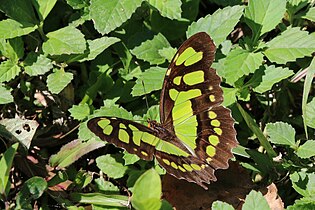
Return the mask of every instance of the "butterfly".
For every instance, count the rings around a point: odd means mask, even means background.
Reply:
[[[151,160],[155,157],[159,163],[166,171],[179,179],[183,179],[197,184],[206,189],[210,181],[216,181],[215,170],[228,168],[228,160],[233,157],[231,150],[237,146],[236,133],[234,126],[234,122],[230,110],[221,105],[223,101],[223,92],[220,86],[221,80],[216,73],[215,69],[211,68],[214,59],[216,48],[213,41],[207,33],[203,32],[199,32],[188,39],[181,45],[172,60],[166,72],[160,98],[160,122],[149,120],[149,126],[145,126],[136,122],[111,116],[96,117],[88,121],[87,125],[89,129],[101,139],[124,149],[130,153],[135,154],[145,160]]]

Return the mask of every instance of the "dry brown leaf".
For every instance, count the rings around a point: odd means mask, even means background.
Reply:
[[[278,192],[276,185],[273,183],[267,187],[268,191],[267,192],[264,196],[266,199],[271,209],[272,210],[283,210],[284,208],[284,204],[279,196],[278,197],[277,190]]]

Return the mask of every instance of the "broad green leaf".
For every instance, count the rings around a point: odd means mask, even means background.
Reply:
[[[255,92],[262,93],[267,91],[271,89],[273,85],[279,82],[284,79],[285,79],[294,74],[294,72],[293,71],[288,69],[289,68],[275,67],[274,65],[268,66],[265,65],[265,69],[263,77],[262,75],[262,80],[260,84],[256,87],[254,89]]]
[[[70,112],[72,117],[77,120],[82,120],[86,118],[90,113],[90,108],[88,104],[80,104],[78,105],[73,105],[72,108],[69,109],[69,113]]]
[[[22,24],[14,20],[10,19],[8,19],[0,21],[0,38],[9,39],[22,36],[30,33],[36,30],[39,27],[36,25]]]
[[[47,183],[44,178],[36,176],[34,176],[26,181],[18,193],[16,200],[17,205],[16,209],[32,209],[32,205],[31,204],[33,200],[37,199],[42,196],[42,195],[47,188]]]
[[[57,154],[51,156],[50,160],[49,161],[51,166],[55,167],[58,166],[59,168],[63,168],[68,166],[75,162],[76,161],[81,157],[86,154],[96,149],[103,147],[105,144],[104,142],[94,139],[96,138],[92,138],[87,141],[75,140],[74,140],[63,146]]]
[[[303,18],[310,20],[314,22],[315,22],[315,7],[311,7],[313,8],[310,8]]]
[[[56,72],[50,74],[47,78],[47,86],[49,90],[51,93],[56,94],[60,93],[71,81],[73,78],[73,74],[69,72],[66,72],[62,69],[58,70],[54,71]]]
[[[200,18],[197,22],[193,22],[189,27],[187,31],[187,37],[189,37],[198,32],[207,32],[211,37],[214,41],[215,45],[218,46],[223,42],[239,21],[243,13],[243,11],[244,7],[237,5],[236,6],[230,7],[226,7],[222,9],[219,9],[214,13],[203,18]]]
[[[312,128],[315,128],[315,96],[309,104],[308,102],[305,108],[305,112],[306,111],[304,115],[302,115],[306,117],[305,118],[306,125]]]
[[[157,67],[152,67],[143,72],[142,74],[136,81],[136,83],[132,89],[132,90],[131,94],[134,96],[138,96],[142,95],[147,94],[155,90],[160,90],[162,87],[163,81],[164,75],[165,77],[166,70],[165,68]]]
[[[258,37],[263,34],[270,31],[276,27],[281,21],[284,16],[285,10],[286,12],[286,1],[280,0],[266,0],[262,1],[258,0],[251,0],[245,10],[245,20],[246,22],[252,30],[255,36]]]
[[[0,104],[7,104],[13,102],[13,97],[11,93],[11,90],[6,89],[4,86],[0,85]]]
[[[165,62],[165,58],[163,57],[159,54],[159,50],[163,49],[164,48],[170,47],[170,45],[166,38],[161,34],[159,33],[151,40],[147,40],[140,45],[131,50],[131,53],[135,55],[138,59],[141,59],[150,63],[151,64],[161,64]]]
[[[91,0],[90,11],[90,15],[94,23],[95,28],[102,34],[107,34],[123,24],[123,23],[127,21],[135,11],[141,4],[143,0]]]
[[[294,28],[290,28],[285,31],[278,36],[273,39],[269,42],[267,44],[268,49],[265,50],[264,53],[271,62],[275,62],[279,64],[284,64],[291,61],[295,61],[298,58],[302,58],[306,56],[310,56],[315,50],[315,34],[311,34],[309,35],[307,31],[303,31],[296,27]]]
[[[237,101],[236,96],[238,89],[236,88],[228,88],[222,87],[224,98],[224,100],[222,104],[224,106],[228,106],[236,102]]]
[[[298,12],[303,8],[304,8],[308,5],[310,1],[308,0],[287,0],[287,11],[291,19],[293,19],[293,18],[297,12]]]
[[[4,13],[9,17],[21,23],[30,24],[36,24],[37,22],[35,15],[36,14],[33,8],[32,1],[33,0],[8,0],[10,1],[4,0],[0,0],[0,10]]]
[[[108,154],[106,155],[101,156],[97,158],[96,159],[96,163],[98,168],[108,176],[112,178],[116,179],[120,178],[124,176],[128,168],[128,167],[123,165],[122,163],[122,159],[120,157]]]
[[[104,191],[107,193],[105,194],[118,194],[119,192],[119,188],[112,183],[113,182],[107,181],[103,178],[105,177],[102,177],[94,179],[95,183],[97,186],[98,190],[105,192]]]
[[[70,196],[72,201],[82,203],[99,205],[106,206],[108,207],[105,209],[110,209],[110,207],[124,207],[128,206],[128,198],[127,196],[119,195],[108,195],[101,193],[71,193]]]
[[[309,158],[313,156],[315,156],[315,140],[307,140],[304,144],[298,147],[297,151],[297,155],[301,158]]]
[[[139,160],[141,159],[137,156],[138,155],[127,153],[129,152],[124,152],[124,154],[123,158],[125,162],[124,164],[127,165],[131,165],[135,163]]]
[[[155,210],[159,210],[162,204],[161,201],[162,190],[160,177],[158,173],[153,169],[150,169],[140,176],[139,178],[136,182],[133,189],[133,195],[131,200],[132,204],[133,207],[138,210],[146,209]]]
[[[88,0],[66,0],[69,5],[74,9],[81,9],[85,7],[88,7],[89,6],[88,2],[90,1]]]
[[[181,9],[182,2],[179,0],[170,0],[166,1],[154,0],[147,0],[149,3],[151,5],[157,9],[163,17],[166,17],[170,19],[180,19],[181,17],[182,10]]]
[[[4,119],[0,120],[0,124],[5,126],[6,130],[10,132],[18,141],[28,149],[30,146],[31,142],[39,124],[34,120],[21,119],[17,118],[13,118],[11,119]]]
[[[0,174],[0,194],[2,195],[6,195],[7,197],[7,194],[10,188],[11,187],[7,185],[10,185],[9,178],[10,172],[15,154],[19,145],[18,143],[15,143],[4,152],[0,160],[0,169],[1,167]]]
[[[251,116],[237,103],[237,106],[239,110],[247,125],[257,137],[261,145],[263,146],[267,153],[269,157],[276,157],[277,155],[261,130]]]
[[[110,46],[119,41],[119,39],[115,37],[103,37],[93,40],[87,40],[87,41],[89,48],[89,52],[87,57],[80,60],[80,62],[92,60],[94,59],[101,53]]]
[[[315,209],[315,204],[314,199],[313,199],[309,197],[302,197],[302,198],[295,200],[295,201],[294,205],[288,206],[287,206],[286,210],[311,210]]]
[[[57,1],[58,0],[36,0],[36,2],[37,3],[33,4],[36,9],[38,14],[41,21],[45,20],[48,15],[52,9],[55,5]]]
[[[230,204],[220,201],[216,201],[212,203],[212,205],[211,209],[214,210],[234,210],[233,206],[230,205]]]
[[[62,28],[47,34],[48,40],[43,43],[43,51],[48,54],[52,55],[73,54],[79,54],[83,53],[86,49],[86,39],[85,41],[84,36],[81,32],[81,31],[72,26],[69,26]]]
[[[262,194],[263,193],[259,192],[252,190],[246,197],[245,201],[243,205],[242,210],[254,210],[252,209],[259,210],[266,210],[270,209],[270,208],[266,200]]]
[[[293,188],[300,194],[305,197],[313,197],[315,194],[315,173],[307,173],[303,171],[299,171],[301,172],[294,172],[294,173],[290,175],[290,177],[292,184]]]
[[[2,44],[1,50],[4,56],[11,60],[11,62],[16,63],[18,63],[19,59],[23,57],[24,55],[24,43],[21,37],[15,37],[17,38],[13,38],[7,41],[4,41]]]
[[[233,50],[228,54],[226,58],[219,60],[219,67],[217,68],[218,74],[225,78],[227,83],[233,86],[236,81],[243,76],[252,73],[262,65],[263,59],[263,54],[259,53],[254,53],[238,48]]]
[[[9,60],[5,61],[3,61],[0,65],[0,83],[10,81],[12,79],[13,79],[20,73],[21,69],[18,65],[14,63]]]
[[[169,47],[168,47],[158,50],[158,53],[164,58],[170,62],[171,62],[172,58],[173,58],[177,51],[177,49],[175,48]]]
[[[43,54],[39,54],[39,55],[32,52],[28,54],[28,55],[24,62],[25,66],[25,72],[31,76],[43,75],[44,74],[53,68],[52,61],[44,55]]]
[[[274,123],[268,123],[266,126],[266,131],[269,137],[270,142],[274,143],[275,144],[287,145],[291,147],[292,148],[296,148],[295,135],[295,129],[289,124],[282,122],[278,122]]]

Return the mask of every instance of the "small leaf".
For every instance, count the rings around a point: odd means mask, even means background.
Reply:
[[[106,174],[110,177],[116,179],[123,177],[126,172],[128,168],[128,167],[123,165],[121,162],[122,162],[121,158],[117,157],[116,158],[112,155],[109,154],[98,157],[96,160],[97,167],[99,168]]]
[[[284,16],[284,14],[286,10],[286,1],[280,0],[270,0],[258,1],[252,0],[254,1],[249,1],[249,3],[245,10],[245,20],[246,22],[252,30],[254,34],[258,34],[259,36],[274,29],[281,21]]]
[[[71,114],[71,115],[74,119],[81,120],[85,119],[90,113],[90,108],[88,104],[80,104],[78,105],[73,105],[72,108],[69,109],[69,111]]]
[[[8,131],[19,141],[27,148],[29,148],[34,135],[39,125],[36,120],[29,120],[16,118],[12,119],[6,119],[0,120],[0,124],[5,126],[6,130]]]
[[[237,101],[236,96],[238,89],[236,88],[228,88],[222,87],[224,98],[224,100],[222,104],[224,106],[228,106],[236,102]]]
[[[305,15],[305,16],[302,17],[311,21],[315,22],[315,7],[311,7]]]
[[[39,15],[41,21],[45,20],[45,19],[48,15],[55,5],[57,1],[58,0],[37,0],[35,5],[34,3],[33,5],[36,9]]]
[[[243,205],[242,210],[254,210],[252,209],[259,210],[266,210],[270,209],[270,208],[266,200],[262,194],[263,193],[259,192],[252,190],[246,197],[245,201]]]
[[[47,86],[48,88],[51,93],[56,94],[60,93],[71,81],[73,78],[73,74],[69,72],[66,72],[62,69],[58,70],[57,69],[54,73],[50,74],[47,78]]]
[[[25,61],[25,72],[31,76],[43,75],[44,74],[53,68],[53,66],[51,60],[44,55],[40,54],[41,55],[38,55],[32,52],[28,54],[28,56]]]
[[[162,204],[161,200],[162,190],[160,177],[158,173],[153,169],[150,169],[140,176],[138,180],[136,182],[133,189],[132,204],[135,209],[142,209],[159,210]]]
[[[0,21],[0,38],[7,39],[9,39],[22,36],[30,33],[36,30],[39,27],[36,25],[24,25],[14,20],[10,19],[8,19]]]
[[[7,104],[13,102],[13,96],[11,94],[11,90],[6,89],[5,87],[0,85],[0,104]]]
[[[160,90],[162,87],[163,81],[164,75],[165,77],[166,70],[165,68],[157,67],[152,67],[143,72],[142,74],[136,81],[136,83],[132,89],[132,90],[131,94],[134,96],[138,96],[142,95],[147,94],[155,90]]]
[[[252,73],[262,65],[263,59],[263,54],[259,53],[254,53],[238,48],[233,50],[228,54],[226,58],[219,60],[218,66],[219,65],[220,67],[216,69],[218,70],[218,74],[225,78],[227,83],[233,86],[236,81],[243,76]]]
[[[0,67],[0,83],[5,82],[7,82],[13,79],[20,73],[21,69],[18,65],[14,63],[9,60],[1,62]]]
[[[27,180],[23,185],[21,189],[18,193],[16,200],[17,206],[16,208],[19,209],[32,209],[32,208],[31,204],[33,200],[38,199],[44,192],[47,188],[47,183],[44,178],[35,176]]]
[[[309,158],[313,156],[315,156],[315,140],[307,140],[304,144],[298,147],[297,151],[297,155],[301,158]]]
[[[140,45],[131,50],[131,53],[135,55],[138,59],[141,59],[150,63],[151,64],[161,64],[165,62],[165,58],[163,57],[159,54],[159,50],[170,47],[170,45],[166,38],[161,34],[159,33],[151,40],[147,40]]]
[[[172,59],[175,54],[176,54],[177,50],[176,48],[168,47],[158,50],[158,52],[159,54],[170,62],[171,62]]]
[[[1,167],[0,174],[0,194],[3,195],[7,195],[9,190],[10,190],[10,186],[9,178],[10,172],[15,154],[19,145],[18,143],[15,143],[4,152],[0,160],[0,169]]]
[[[305,197],[313,197],[315,193],[315,173],[306,173],[305,171],[302,171],[298,172],[294,172],[294,173],[290,175],[290,177],[292,184],[293,188],[300,194]]]
[[[315,128],[315,97],[314,97],[311,102],[307,103],[306,106],[306,112],[304,116],[305,117],[306,125],[312,128]]]
[[[49,161],[51,166],[56,167],[62,168],[66,167],[70,165],[76,161],[81,157],[89,152],[102,147],[105,146],[105,143],[94,138],[92,138],[88,141],[84,142],[80,140],[74,140],[63,146],[57,154],[51,156],[50,160]]]
[[[81,31],[72,26],[68,26],[52,32],[51,32],[47,34],[48,40],[43,43],[43,51],[48,54],[52,55],[73,54],[79,54],[83,53],[86,49],[86,39],[85,41],[84,36],[81,32]]]
[[[113,207],[127,207],[128,205],[128,198],[127,196],[119,195],[107,195],[100,193],[71,193],[70,196],[72,201],[75,202],[90,204],[105,206],[108,207],[105,209],[109,209],[108,206]]]
[[[207,32],[211,37],[214,41],[215,45],[218,46],[222,43],[234,28],[239,21],[243,13],[243,11],[244,7],[237,5],[236,6],[230,7],[226,7],[222,9],[219,9],[214,13],[203,18],[200,18],[197,22],[193,22],[189,27],[187,31],[187,37],[189,37],[198,32]]]
[[[290,125],[286,123],[282,122],[277,122],[275,123],[268,123],[266,126],[266,131],[269,137],[270,142],[277,144],[286,145],[290,146],[292,148],[296,148],[295,137],[295,132],[294,128]]]
[[[102,34],[107,34],[123,24],[123,23],[127,21],[135,11],[141,4],[143,0],[91,0],[90,11],[90,15],[93,20],[95,28]]]
[[[124,154],[123,158],[125,162],[124,166],[125,165],[131,165],[135,163],[139,160],[141,159],[137,156],[138,155],[127,153],[129,152],[124,152]]]
[[[151,5],[157,9],[163,17],[166,17],[170,19],[180,19],[181,17],[182,10],[181,9],[182,2],[179,0],[158,1],[156,1],[158,0],[147,0],[149,3]]]
[[[230,205],[230,204],[220,201],[216,201],[212,203],[212,205],[211,209],[214,210],[234,210],[233,206]]]
[[[306,56],[310,56],[315,50],[315,33],[309,35],[307,31],[303,31],[298,27],[290,28],[285,31],[278,36],[273,39],[269,42],[267,44],[268,49],[265,50],[264,53],[271,62],[275,62],[279,64],[284,64],[291,61],[295,61],[298,58],[302,58]]]
[[[271,66],[265,66],[264,76],[263,74],[262,79],[262,80],[260,84],[256,87],[254,89],[255,92],[262,93],[267,91],[271,89],[273,85],[282,80],[294,74],[294,72],[293,71],[288,69],[289,68],[276,67],[273,65]]]

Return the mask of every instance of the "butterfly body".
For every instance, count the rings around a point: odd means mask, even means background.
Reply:
[[[234,127],[234,121],[231,116],[230,110],[222,106],[223,96],[222,90],[220,86],[221,79],[211,65],[214,59],[215,47],[209,35],[202,32],[196,34],[188,39],[179,49],[172,61],[166,73],[161,94],[160,105],[160,116],[161,122],[149,121],[149,127],[143,125],[132,121],[113,117],[100,117],[94,118],[88,121],[88,128],[103,140],[114,144],[119,147],[123,148],[145,160],[152,160],[154,155],[161,166],[169,173],[180,179],[186,179],[187,181],[194,182],[206,189],[208,188],[202,183],[209,183],[216,180],[214,173],[215,169],[224,169],[228,167],[228,160],[233,157],[231,150],[237,145],[236,134]]]

